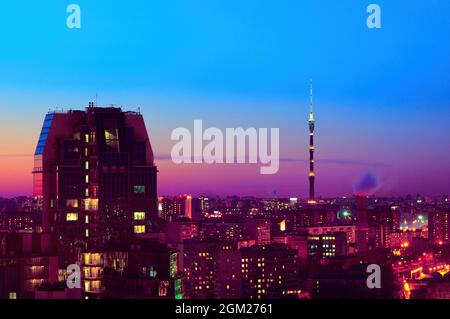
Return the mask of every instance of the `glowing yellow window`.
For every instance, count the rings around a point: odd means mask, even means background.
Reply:
[[[134,220],[144,220],[145,218],[145,212],[134,212]]]
[[[74,199],[70,199],[66,201],[66,206],[69,207],[74,208],[78,208],[78,200]]]
[[[134,228],[134,233],[139,234],[145,233],[145,225],[135,225]]]
[[[67,213],[66,216],[66,221],[77,221],[78,219],[78,214],[76,213]]]
[[[89,134],[85,134],[85,143],[89,143]]]
[[[15,292],[9,292],[9,299],[17,299],[17,293]]]

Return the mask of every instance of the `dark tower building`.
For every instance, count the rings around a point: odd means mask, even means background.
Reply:
[[[310,139],[309,150],[310,158],[309,187],[309,196],[308,203],[312,204],[316,203],[315,198],[315,183],[314,160],[314,153],[315,149],[314,142],[314,135],[315,123],[313,111],[313,96],[312,79],[310,85],[310,104],[309,127],[309,133]]]
[[[37,230],[45,235],[43,242],[45,247],[57,249],[60,260],[60,267],[75,262],[77,253],[85,251],[99,250],[110,244],[125,245],[135,237],[148,232],[157,215],[157,193],[156,186],[157,170],[154,162],[152,149],[147,133],[143,117],[139,112],[124,112],[119,108],[108,108],[94,107],[94,103],[90,103],[86,110],[72,110],[65,112],[51,112],[46,115],[34,156],[34,196],[41,201],[42,221]]]
[[[364,253],[368,251],[369,234],[368,215],[368,196],[362,195],[356,195],[355,199],[356,203],[356,248],[359,253]]]

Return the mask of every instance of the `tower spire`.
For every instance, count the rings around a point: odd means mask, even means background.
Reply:
[[[313,83],[311,78],[310,83],[310,117],[309,121],[314,121],[313,104]]]
[[[309,129],[310,143],[309,147],[310,159],[309,184],[309,196],[308,203],[312,204],[316,204],[315,195],[315,183],[314,160],[314,153],[315,149],[314,142],[314,137],[315,123],[313,109],[313,95],[312,78],[310,81],[310,106],[309,125]]]

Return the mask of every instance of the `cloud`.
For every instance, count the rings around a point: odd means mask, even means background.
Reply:
[[[380,188],[379,179],[373,172],[366,172],[354,185],[354,191],[356,194],[369,196],[372,195]]]

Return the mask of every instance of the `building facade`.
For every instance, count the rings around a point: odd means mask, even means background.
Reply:
[[[142,115],[135,112],[124,112],[119,108],[99,108],[90,103],[85,111],[78,110],[61,113],[50,113],[46,115],[34,156],[34,197],[41,200],[41,224],[36,227],[38,232],[49,235],[42,244],[47,250],[56,249],[60,258],[60,267],[76,261],[78,252],[96,250],[112,243],[128,243],[136,236],[147,233],[157,215],[156,175],[157,170],[153,160],[153,154]]]

